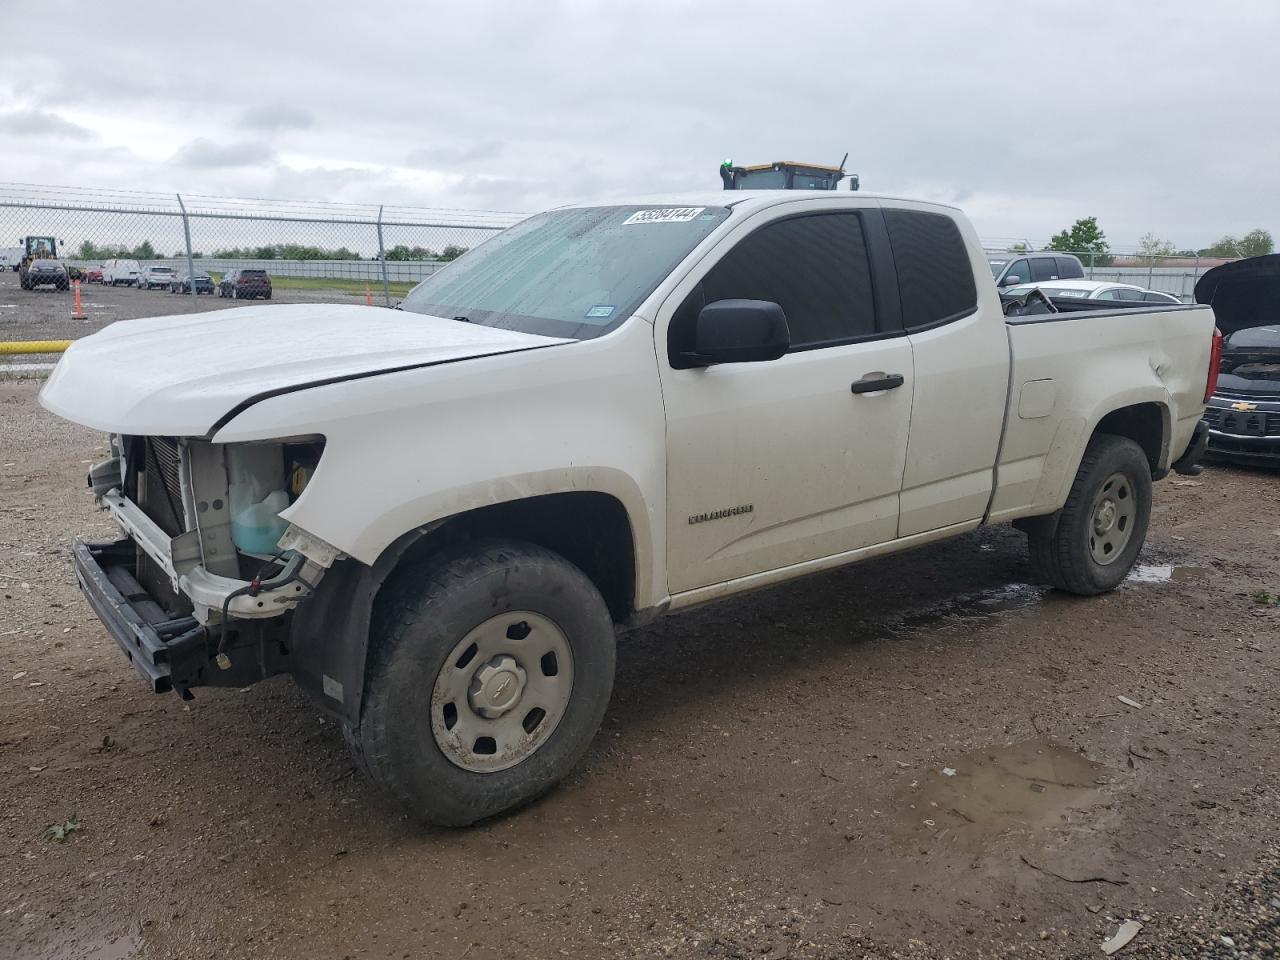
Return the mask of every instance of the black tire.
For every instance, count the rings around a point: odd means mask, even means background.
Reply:
[[[272,293],[269,291],[263,294],[263,299],[270,300],[272,297]]]
[[[1150,467],[1146,454],[1136,442],[1129,438],[1099,433],[1089,442],[1064,507],[1057,514],[1029,527],[1028,534],[1031,559],[1038,574],[1046,582],[1062,591],[1085,596],[1101,594],[1117,587],[1129,573],[1144,543],[1150,518],[1152,487]],[[1090,541],[1094,534],[1095,504],[1112,477],[1119,474],[1127,480],[1135,505],[1127,540],[1112,558],[1100,563],[1095,557]]]
[[[611,694],[615,664],[615,640],[611,617],[600,593],[582,571],[557,554],[536,545],[517,541],[474,541],[449,549],[431,560],[397,573],[382,589],[373,621],[363,709],[358,729],[345,731],[358,764],[377,786],[421,820],[439,826],[466,826],[532,802],[555,786],[581,758],[601,724]],[[489,772],[470,771],[449,758],[436,740],[432,725],[432,692],[456,645],[476,627],[507,611],[527,611],[546,618],[560,629],[572,653],[572,687],[558,723],[539,746],[512,766]]]

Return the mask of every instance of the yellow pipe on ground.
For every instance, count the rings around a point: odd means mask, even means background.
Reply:
[[[68,340],[49,340],[45,341],[0,341],[0,355],[18,355],[56,353],[64,352],[74,341]]]

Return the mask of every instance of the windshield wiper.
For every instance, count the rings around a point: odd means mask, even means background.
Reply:
[[[459,322],[470,323],[472,322],[469,317],[463,316],[456,316],[451,319]]]

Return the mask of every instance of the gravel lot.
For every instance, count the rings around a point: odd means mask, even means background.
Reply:
[[[86,465],[101,454],[101,437],[55,421],[36,406],[37,383],[0,385],[0,957],[447,957],[1091,957],[1127,917],[1145,926],[1120,957],[1274,956],[1280,947],[1277,792],[1280,608],[1260,602],[1258,591],[1280,592],[1280,475],[1224,467],[1157,486],[1152,535],[1138,575],[1113,595],[1087,600],[1048,593],[1028,581],[1022,536],[1003,527],[694,611],[630,635],[621,645],[616,693],[602,734],[571,780],[532,808],[469,831],[435,832],[408,823],[356,777],[340,735],[285,677],[240,691],[200,691],[194,703],[148,693],[77,593],[66,549],[71,538],[109,533],[82,486]],[[175,303],[181,298],[119,290],[101,301]],[[47,827],[78,824],[59,842]]]
[[[53,340],[83,337],[117,320],[235,308],[264,303],[258,300],[236,301],[207,294],[195,298],[174,294],[164,290],[144,290],[88,284],[82,285],[82,307],[88,319],[73,320],[74,300],[72,292],[46,287],[25,292],[21,289],[17,273],[0,268],[0,340]],[[332,302],[363,303],[363,298],[332,290],[274,290],[271,303]]]

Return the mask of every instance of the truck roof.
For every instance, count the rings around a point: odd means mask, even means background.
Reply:
[[[580,202],[564,204],[554,209],[637,205],[660,206],[712,206],[757,209],[787,202],[817,197],[854,196],[853,192],[811,190],[753,189],[740,191],[728,191],[722,190],[628,196],[591,202]],[[857,199],[888,200],[915,202],[949,210],[959,210],[956,206],[913,198],[857,191]]]

